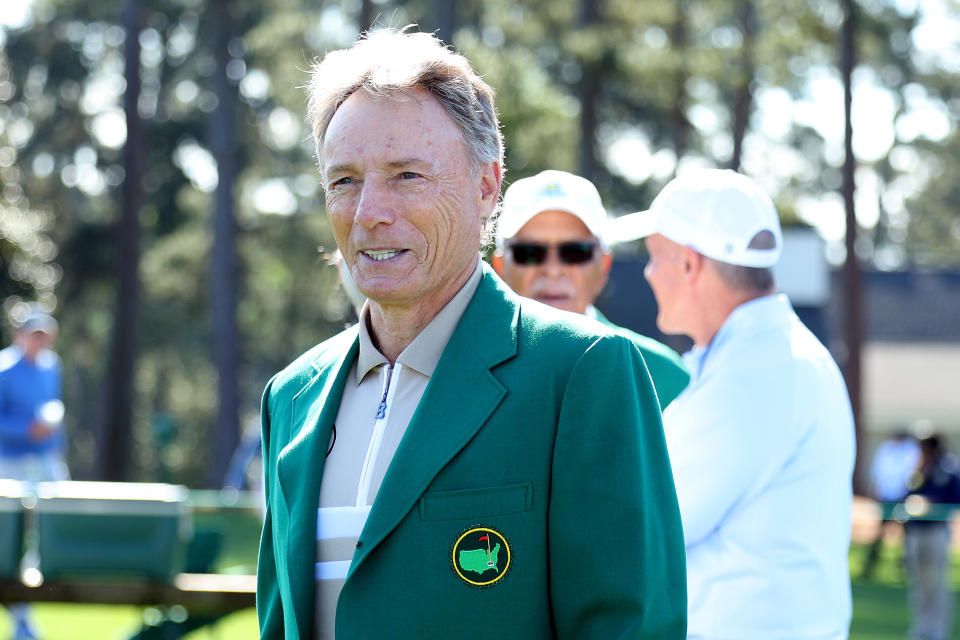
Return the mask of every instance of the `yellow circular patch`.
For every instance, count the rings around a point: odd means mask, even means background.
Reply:
[[[505,537],[498,531],[485,527],[474,527],[463,533],[453,545],[451,559],[452,565],[458,577],[468,584],[477,587],[487,587],[499,581],[507,572],[511,563],[511,549]]]

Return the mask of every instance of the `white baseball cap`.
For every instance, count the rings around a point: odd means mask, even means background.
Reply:
[[[564,171],[546,170],[532,177],[520,179],[509,186],[504,195],[496,231],[497,247],[502,248],[504,240],[514,237],[526,223],[540,213],[552,210],[568,212],[581,220],[591,233],[605,246],[606,236],[607,216],[597,189],[589,180]]]
[[[33,311],[24,319],[16,325],[17,330],[26,333],[42,332],[51,335],[56,335],[58,331],[58,323],[53,317],[40,311]]]
[[[701,169],[687,172],[669,182],[655,198],[648,211],[627,214],[611,221],[611,238],[622,242],[658,234],[718,261],[741,266],[764,268],[773,266],[779,259],[783,243],[778,213],[771,199],[752,179],[730,170]]]

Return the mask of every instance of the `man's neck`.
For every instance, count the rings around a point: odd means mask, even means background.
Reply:
[[[753,300],[769,295],[773,292],[737,291],[726,289],[723,294],[714,296],[711,304],[705,306],[702,327],[697,335],[692,336],[695,346],[700,347],[708,346],[733,312],[742,305]]]
[[[28,363],[32,365],[36,364],[36,361],[39,354],[39,350],[30,350],[26,348],[21,344],[16,345],[20,350],[22,355],[22,359]]]
[[[392,364],[406,348],[457,294],[470,278],[476,267],[476,263],[471,263],[470,267],[462,272],[442,294],[413,304],[383,304],[370,300],[367,327],[374,344],[380,352]]]

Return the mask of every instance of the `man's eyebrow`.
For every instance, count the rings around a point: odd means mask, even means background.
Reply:
[[[413,157],[396,160],[392,160],[385,163],[386,168],[392,170],[398,170],[408,168],[412,166],[422,166],[424,165],[431,166],[432,163],[425,159]],[[348,173],[356,169],[352,163],[343,163],[329,166],[325,170],[325,174],[329,175],[341,173]]]
[[[344,163],[344,164],[333,165],[325,168],[325,174],[340,173],[348,171],[352,169],[352,165]]]
[[[417,165],[432,165],[432,163],[425,159],[414,157],[413,157],[389,161],[385,163],[386,167],[393,169],[401,169]]]

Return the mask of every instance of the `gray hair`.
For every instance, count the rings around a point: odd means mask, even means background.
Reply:
[[[766,295],[775,292],[775,280],[771,268],[748,267],[726,263],[704,256],[704,260],[709,263],[724,283],[732,290],[748,292],[759,295]]]
[[[460,130],[475,171],[485,164],[496,162],[503,166],[503,142],[492,89],[473,69],[465,57],[451,50],[432,34],[407,31],[408,27],[402,30],[390,28],[379,29],[366,34],[349,48],[331,52],[313,64],[307,90],[307,115],[311,124],[320,170],[324,171],[321,150],[330,123],[337,110],[355,91],[362,90],[374,97],[398,99],[416,89],[426,90],[436,98]]]

